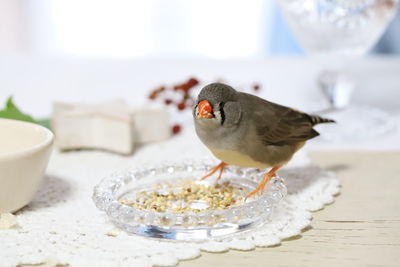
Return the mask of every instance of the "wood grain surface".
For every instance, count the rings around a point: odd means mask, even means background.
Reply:
[[[285,241],[279,246],[267,248],[258,248],[252,252],[231,251],[224,253],[204,253],[197,259],[180,263],[178,267],[217,266],[360,266],[400,266],[400,152],[311,152],[311,158],[322,167],[336,171],[342,182],[342,191],[334,203],[313,214],[312,227],[296,237]]]

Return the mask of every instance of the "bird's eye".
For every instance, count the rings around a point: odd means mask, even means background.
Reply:
[[[225,120],[225,114],[224,109],[223,109],[225,104],[224,102],[220,102],[219,105],[219,109],[221,117],[221,124],[222,126]]]

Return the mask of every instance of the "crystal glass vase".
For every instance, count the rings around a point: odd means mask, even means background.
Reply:
[[[338,141],[346,140],[353,141],[373,138],[389,131],[394,127],[394,123],[386,113],[376,108],[364,106],[349,105],[352,93],[356,86],[356,82],[350,73],[345,71],[345,67],[352,60],[365,54],[379,39],[396,12],[398,0],[278,0],[280,6],[286,19],[294,34],[306,52],[319,61],[324,63],[326,69],[320,73],[317,83],[329,101],[330,107],[322,114],[336,120],[338,124],[320,125],[319,130],[325,138]]]

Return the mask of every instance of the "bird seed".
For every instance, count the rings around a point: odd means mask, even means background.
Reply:
[[[158,212],[172,212],[176,213],[195,212],[199,212],[207,210],[221,210],[239,206],[248,192],[244,188],[232,186],[228,181],[221,184],[208,185],[202,184],[192,180],[185,180],[174,183],[158,183],[153,186],[153,191],[139,191],[130,199],[124,199],[120,200],[121,204],[127,205],[140,210],[146,210]]]

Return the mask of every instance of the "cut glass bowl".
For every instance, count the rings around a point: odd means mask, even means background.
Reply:
[[[244,169],[233,166],[227,166],[219,183],[229,182],[232,187],[245,190],[242,195],[233,195],[236,200],[235,206],[221,209],[210,209],[203,203],[197,203],[197,211],[186,211],[181,213],[168,209],[162,212],[151,210],[136,208],[131,205],[122,204],[120,200],[136,199],[140,192],[158,192],[162,195],[164,190],[179,190],[177,183],[190,181],[207,186],[215,183],[215,177],[204,180],[199,179],[211,168],[211,164],[172,164],[156,167],[143,168],[105,178],[94,188],[93,201],[100,210],[105,211],[114,224],[127,232],[149,237],[176,240],[196,241],[215,238],[223,238],[233,234],[247,230],[264,223],[268,222],[276,205],[280,202],[287,193],[283,178],[275,177],[269,181],[263,193],[255,195],[245,201],[244,198],[247,194],[255,189],[263,177],[265,170],[257,169]],[[163,186],[155,188],[154,184],[160,184]],[[166,188],[172,184],[176,186],[172,188]]]

